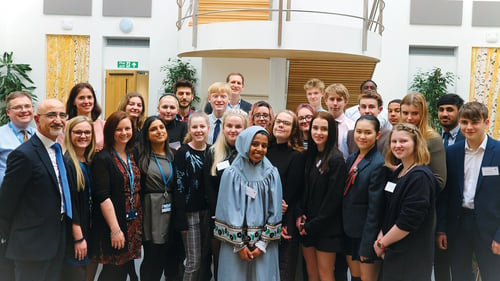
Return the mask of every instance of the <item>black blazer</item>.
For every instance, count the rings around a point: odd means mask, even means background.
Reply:
[[[373,248],[373,244],[376,239],[381,226],[384,206],[384,190],[386,174],[383,158],[375,145],[365,156],[359,163],[357,167],[358,172],[354,178],[354,182],[345,193],[342,204],[343,206],[343,224],[346,235],[353,238],[361,238],[361,242],[358,255],[370,258],[377,258]],[[350,170],[360,151],[350,155],[347,161],[348,170]]]
[[[93,182],[92,190],[93,196],[93,225],[91,230],[94,248],[90,250],[97,255],[101,254],[111,254],[119,251],[111,247],[110,234],[110,229],[101,212],[100,204],[108,198],[112,201],[119,226],[123,233],[128,233],[126,219],[126,211],[124,187],[124,180],[123,176],[115,162],[111,153],[108,149],[104,149],[95,155],[91,167]],[[125,235],[125,247],[120,251],[128,251],[128,235]],[[99,247],[100,244],[102,248],[102,253]],[[133,159],[137,159],[136,154]]]
[[[241,100],[240,105],[240,109],[244,111],[248,114],[251,109],[252,105],[252,104],[242,99]],[[204,108],[204,111],[207,115],[212,113],[212,108],[210,103],[208,102],[207,102]]]
[[[61,197],[58,183],[54,169],[46,149],[36,133],[30,140],[20,146],[8,156],[6,174],[0,190],[0,237],[8,239],[6,257],[15,260],[49,260],[55,258],[58,250],[65,242],[65,237],[63,229],[64,225],[61,221]]]
[[[307,158],[306,162],[305,185],[300,203],[296,206],[296,218],[305,213],[307,219],[304,227],[308,235],[317,239],[332,237],[341,237],[343,234],[341,209],[343,188],[347,174],[347,171],[343,156],[339,151],[335,150],[331,152],[329,162],[330,171],[327,173],[320,174],[314,164],[316,163]]]
[[[447,159],[448,180],[445,188],[440,195],[438,203],[438,223],[437,232],[442,232],[452,236],[456,231],[462,216],[462,206],[464,182],[464,173],[465,141],[462,141],[448,147],[446,155]],[[479,174],[474,201],[474,211],[481,239],[490,243],[494,240],[500,243],[500,174],[488,176],[483,174],[482,168]],[[481,166],[481,168],[486,167],[496,167],[500,170],[500,142],[489,137],[488,138]]]

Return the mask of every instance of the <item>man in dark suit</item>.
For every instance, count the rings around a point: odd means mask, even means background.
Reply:
[[[61,147],[55,148],[56,139],[63,131],[66,120],[65,105],[56,99],[49,99],[40,103],[35,118],[37,130],[34,136],[11,153],[8,158],[6,173],[0,191],[0,238],[4,247],[6,243],[6,256],[15,262],[15,280],[59,280],[65,249],[65,215],[71,216],[71,200],[69,196],[66,173],[64,165],[57,165],[63,161],[57,152]]]
[[[252,104],[242,99],[241,98],[241,93],[244,88],[244,76],[240,73],[231,73],[227,75],[226,81],[230,86],[231,90],[231,94],[229,98],[228,109],[234,108],[244,110],[247,114],[251,110]],[[204,109],[204,113],[211,114],[212,112],[212,107],[209,99]]]
[[[447,94],[440,97],[437,104],[438,108],[438,119],[442,128],[441,135],[443,139],[443,143],[445,147],[464,140],[465,138],[461,132],[458,120],[458,113],[464,102],[462,98],[455,94]],[[450,281],[450,265],[448,251],[442,250],[436,243],[434,263],[434,276],[436,281]]]
[[[485,105],[477,102],[470,102],[463,105],[458,114],[461,131],[466,139],[449,146],[446,154],[447,160],[448,181],[438,204],[438,211],[437,242],[440,248],[449,251],[453,281],[472,280],[472,267],[473,253],[476,256],[482,280],[487,281],[498,280],[498,269],[500,265],[500,178],[499,170],[500,162],[500,142],[485,135],[489,125],[488,111]]]
[[[441,136],[442,134],[444,146],[446,147],[460,141],[466,139],[460,131],[460,127],[458,123],[458,112],[463,104],[464,103],[463,99],[459,96],[455,94],[447,94],[440,97],[437,104],[438,106],[438,119],[442,129]]]

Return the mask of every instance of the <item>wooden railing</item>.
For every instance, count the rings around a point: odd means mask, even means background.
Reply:
[[[284,8],[284,0],[279,0],[278,8],[273,8],[270,0],[258,0],[254,1],[244,0],[233,1],[225,0],[192,0],[188,2],[185,0],[177,0],[178,8],[178,19],[176,23],[178,30],[181,30],[186,21],[193,28],[192,39],[192,46],[197,47],[197,33],[198,25],[208,23],[234,21],[265,20],[272,20],[273,13],[277,12],[278,16],[277,22],[278,26],[277,37],[278,47],[281,46],[283,25],[283,14],[285,14],[285,21],[291,21],[291,14],[296,13],[319,14],[349,18],[359,20],[363,30],[362,37],[362,49],[364,52],[367,48],[367,31],[378,32],[381,36],[385,28],[382,23],[385,4],[384,0],[374,0],[369,13],[368,0],[363,0],[363,16],[352,15],[348,14],[325,11],[290,9],[291,5],[291,0],[286,0],[286,8]],[[226,9],[226,7],[231,7],[231,9]]]

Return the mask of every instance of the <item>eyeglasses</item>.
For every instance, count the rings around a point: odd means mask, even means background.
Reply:
[[[304,116],[298,117],[299,122],[303,122],[306,121],[308,122],[312,120],[313,116],[311,115],[308,115]]]
[[[77,136],[83,136],[81,135],[90,136],[92,135],[92,131],[88,130],[84,131],[80,130],[76,130],[71,132],[73,133],[73,134]]]
[[[23,109],[26,110],[30,110],[34,107],[30,104],[27,104],[23,105],[19,105],[7,108],[10,110],[17,111],[22,111]]]
[[[275,122],[275,124],[279,125],[282,124],[285,126],[291,126],[292,124],[292,122],[279,119],[276,119]]]
[[[253,115],[254,119],[267,119],[271,116],[270,115],[265,113],[263,114],[255,114]]]
[[[52,120],[53,120],[59,117],[62,120],[66,120],[67,118],[67,114],[63,112],[47,112],[49,113],[42,114],[38,114],[38,116],[44,116]]]

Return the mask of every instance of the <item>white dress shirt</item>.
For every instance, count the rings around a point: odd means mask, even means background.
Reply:
[[[488,139],[485,134],[484,140],[475,152],[469,147],[467,141],[465,143],[464,173],[464,181],[463,198],[462,207],[470,209],[474,209],[474,199],[478,180],[481,169],[481,165],[485,151],[486,145]]]

